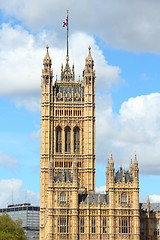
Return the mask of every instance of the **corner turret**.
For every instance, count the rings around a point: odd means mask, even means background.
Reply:
[[[91,55],[91,48],[89,45],[88,50],[89,48],[89,53],[85,60],[85,67],[83,73],[83,77],[84,77],[83,81],[85,85],[94,85],[95,81],[95,74],[94,65],[94,61]]]
[[[133,181],[139,183],[139,172],[138,163],[136,155],[135,156],[135,157],[133,165]]]
[[[109,182],[113,184],[114,184],[114,173],[115,171],[114,166],[114,162],[112,156],[112,155],[111,153],[111,157],[109,165]]]
[[[47,43],[46,50],[47,48],[46,54],[43,61],[43,65],[44,67],[42,71],[42,84],[47,84],[51,83],[52,85],[53,72],[51,68],[52,64],[52,61],[49,54],[49,49],[48,51],[49,47]]]
[[[106,193],[108,191],[109,177],[109,159],[108,159],[106,167]]]

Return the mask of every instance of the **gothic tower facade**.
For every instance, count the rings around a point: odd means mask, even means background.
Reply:
[[[95,79],[94,62],[91,53],[91,49],[89,46],[89,53],[86,58],[82,81],[75,79],[74,64],[71,70],[68,57],[67,55],[65,67],[61,66],[61,76],[60,81],[56,79],[53,86],[53,77],[52,64],[47,45],[47,50],[46,55],[43,61],[43,65],[41,85],[41,186],[40,195],[41,193],[40,202],[41,207],[40,222],[40,229],[41,240],[45,235],[46,215],[46,211],[48,204],[49,164],[51,159],[54,171],[53,174],[53,179],[61,172],[68,170],[71,175],[72,170],[73,160],[76,155],[78,170],[78,184],[79,188],[83,186],[88,192],[95,192]]]
[[[111,240],[133,240],[160,239],[159,235],[160,213],[160,205],[150,204],[148,198],[147,204],[139,204],[139,171],[137,157],[130,163],[129,170],[125,170],[121,167],[116,171],[114,165],[114,161],[112,155],[106,166],[106,191],[102,194],[95,193],[95,79],[94,62],[91,53],[91,49],[89,46],[89,53],[86,58],[82,81],[75,79],[74,66],[70,69],[69,60],[67,56],[65,67],[61,66],[61,77],[53,83],[53,77],[52,64],[47,45],[47,50],[46,55],[43,61],[43,66],[41,84],[41,161],[40,218],[40,240],[88,240],[93,239],[98,240],[102,239]]]

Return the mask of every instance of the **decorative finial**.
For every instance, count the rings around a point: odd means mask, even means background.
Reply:
[[[49,61],[51,65],[51,59],[50,58],[48,48],[49,50],[49,45],[47,43],[46,48],[47,49],[46,54],[44,60],[45,61]],[[47,62],[42,63],[45,64]]]
[[[67,12],[68,14],[69,10],[67,7]]]
[[[120,167],[122,167],[122,160],[120,160]]]
[[[89,55],[91,55],[91,48],[90,44],[88,48],[89,50]]]
[[[113,162],[112,152],[111,154],[110,163]]]
[[[67,55],[66,60],[69,61],[69,56],[68,57]]]

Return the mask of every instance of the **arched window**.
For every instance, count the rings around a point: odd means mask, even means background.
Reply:
[[[125,217],[121,217],[123,218],[119,219],[119,233],[130,233],[130,223],[129,218]]]
[[[66,203],[66,195],[63,191],[60,195],[60,202],[62,203]]]
[[[80,130],[77,126],[74,130],[74,152],[75,152],[79,153],[80,149]]]
[[[92,219],[92,233],[96,233],[96,224],[94,216]]]
[[[127,203],[127,196],[124,192],[121,196],[121,203],[122,205],[126,205]]]
[[[57,127],[56,132],[56,152],[62,152],[62,131],[61,127]]]
[[[71,130],[68,126],[65,130],[65,152],[70,152],[71,140]]]
[[[107,220],[105,216],[103,219],[103,233],[107,233]]]
[[[84,217],[81,217],[80,220],[80,233],[84,233]]]

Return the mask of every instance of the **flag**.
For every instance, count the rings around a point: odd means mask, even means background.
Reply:
[[[64,27],[68,25],[68,16],[67,14],[66,20],[63,22],[62,27]]]

